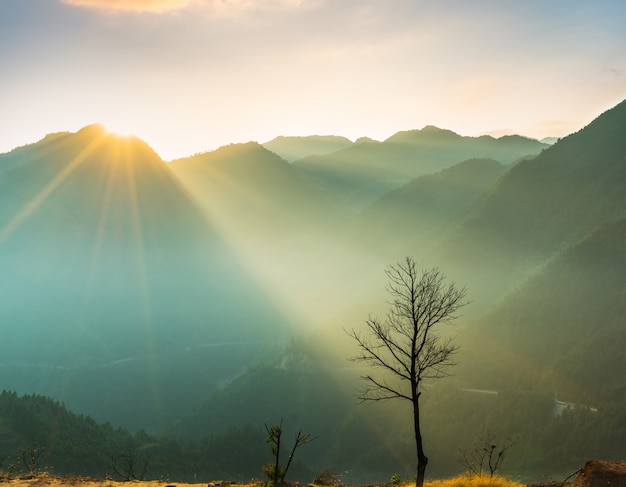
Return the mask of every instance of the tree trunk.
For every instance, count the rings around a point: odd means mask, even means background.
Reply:
[[[413,402],[414,428],[416,445],[417,455],[417,468],[416,487],[423,487],[426,467],[428,463],[428,459],[424,453],[420,427],[419,406],[419,393],[414,395],[412,402]]]

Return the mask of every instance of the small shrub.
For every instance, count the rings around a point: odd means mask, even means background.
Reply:
[[[274,487],[284,483],[284,480],[291,464],[296,450],[300,447],[315,439],[309,434],[302,434],[301,429],[297,432],[294,443],[285,466],[283,468],[280,464],[280,456],[281,440],[283,431],[281,419],[280,424],[269,427],[264,425],[268,435],[265,441],[270,445],[272,453],[275,457],[275,461],[262,467],[262,471]]]
[[[341,485],[340,475],[336,473],[329,470],[325,470],[320,474],[313,480],[313,484],[322,486],[326,486],[333,487]]]
[[[395,473],[391,476],[390,481],[393,484],[397,484],[401,483],[402,479],[400,474],[399,473]]]
[[[275,463],[271,462],[262,467],[262,472],[270,482],[276,483],[283,480],[286,474],[285,469]]]
[[[506,438],[498,443],[495,436],[490,430],[486,436],[482,438],[474,444],[472,450],[459,450],[459,456],[457,461],[467,469],[468,476],[475,475],[481,477],[485,472],[489,471],[489,477],[493,477],[496,472],[500,469],[507,453],[514,443],[511,439]]]

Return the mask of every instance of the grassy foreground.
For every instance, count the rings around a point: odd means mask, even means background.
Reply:
[[[9,487],[64,487],[68,486],[81,487],[170,487],[174,486],[179,487],[261,487],[263,483],[243,484],[235,484],[216,482],[188,484],[187,483],[155,481],[139,481],[123,482],[119,481],[76,478],[61,478],[50,476],[40,476],[35,478],[3,480],[0,484]],[[449,479],[425,481],[424,487],[525,487],[522,484],[499,477],[461,476]],[[415,483],[401,482],[398,487],[414,487]],[[389,487],[397,484],[374,484],[383,487]],[[310,487],[319,487],[312,483]],[[367,487],[374,487],[373,484]]]
[[[521,487],[524,485],[504,478],[495,476],[491,478],[486,476],[473,476],[471,477],[464,475],[449,479],[441,480],[425,481],[424,487]]]

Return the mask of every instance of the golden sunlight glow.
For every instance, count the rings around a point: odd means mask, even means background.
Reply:
[[[296,329],[311,329],[327,321],[345,303],[345,297],[339,297],[329,289],[328,282],[337,282],[342,279],[340,269],[345,269],[348,252],[337,251],[337,242],[318,241],[315,247],[308,248],[304,241],[294,247],[293,242],[267,244],[267,222],[279,215],[255,194],[250,193],[248,188],[235,179],[206,163],[205,169],[210,173],[211,191],[206,190],[206,181],[195,172],[174,169],[174,173],[183,187],[203,211],[205,217],[229,246],[274,305]],[[260,208],[267,215],[268,221],[256,221],[248,215],[247,208]],[[315,258],[316,251],[323,253],[327,258],[322,262]],[[337,254],[343,255],[343,264],[339,258]]]
[[[102,144],[104,137],[100,136],[95,138],[66,165],[61,172],[56,175],[37,195],[20,210],[16,213],[12,220],[7,223],[4,227],[0,229],[0,242],[4,241],[10,235],[45,201],[47,197],[63,183],[69,175]]]
[[[63,0],[64,4],[80,7],[95,8],[104,10],[115,11],[144,12],[155,13],[161,13],[183,9],[191,3],[191,0]]]
[[[213,11],[221,13],[255,9],[277,9],[310,6],[315,3],[311,0],[306,3],[301,0],[61,0],[67,5],[79,7],[92,8],[109,11],[145,13],[165,13],[181,10],[193,4],[198,4],[210,7]]]
[[[107,123],[102,125],[104,129],[107,134],[122,137],[136,137],[136,135],[132,129],[124,127],[123,125],[114,125]]]

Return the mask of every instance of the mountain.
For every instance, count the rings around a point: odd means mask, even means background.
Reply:
[[[401,187],[386,194],[362,212],[355,225],[355,238],[366,246],[375,248],[386,258],[401,258],[406,249],[407,242],[420,242],[419,256],[424,256],[432,251],[432,246],[441,239],[444,229],[471,207],[473,203],[509,169],[493,159],[471,159],[436,173],[418,177]]]
[[[332,198],[344,202],[357,211],[387,192],[397,188],[419,176],[437,172],[471,158],[493,158],[504,164],[508,164],[525,157],[536,154],[548,146],[537,141],[516,136],[509,136],[496,139],[490,136],[474,137],[464,137],[448,130],[428,126],[421,130],[400,132],[382,142],[363,142],[325,156],[310,156],[294,162],[294,166],[305,176],[328,192]]]
[[[545,143],[551,145],[557,142],[560,139],[557,137],[546,137],[539,140],[543,143]]]
[[[386,479],[391,471],[411,459],[411,448],[403,444],[391,451],[387,448],[388,436],[399,433],[396,428],[398,408],[393,406],[375,408],[357,407],[352,392],[355,385],[352,371],[333,367],[316,357],[317,352],[300,343],[292,343],[278,359],[267,364],[252,368],[174,426],[170,433],[182,441],[199,440],[204,432],[219,435],[229,431],[237,431],[245,421],[252,426],[278,424],[282,421],[285,441],[290,443],[298,429],[316,439],[298,451],[297,456],[308,468],[309,478],[326,470],[341,471],[342,480],[361,483],[374,479]]]
[[[257,143],[252,142],[244,144],[233,144],[214,151],[173,161],[169,165],[173,172],[192,193],[198,202],[218,219],[227,216],[229,220],[228,224],[237,227],[235,232],[257,238],[277,238],[277,235],[294,234],[306,230],[314,232],[316,227],[324,225],[329,218],[337,216],[339,208],[326,201],[324,194],[306,180],[286,161]]]
[[[572,472],[585,454],[623,459],[626,388],[623,377],[626,214],[626,100],[579,131],[548,146],[521,137],[466,137],[434,127],[399,133],[383,142],[362,140],[326,155],[310,156],[291,163],[259,144],[235,144],[165,164],[143,140],[111,135],[98,126],[53,135],[0,156],[0,379],[5,389],[47,395],[98,421],[175,436],[163,441],[142,432],[132,435],[132,444],[157,459],[175,458],[181,469],[206,468],[223,478],[257,474],[269,458],[263,426],[284,421],[288,438],[300,428],[318,438],[302,451],[302,472],[341,471],[350,482],[385,481],[391,473],[412,474],[414,445],[405,404],[368,407],[355,404],[361,371],[346,362],[355,347],[344,331],[388,310],[384,266],[412,254],[422,268],[436,266],[452,281],[467,288],[470,302],[452,331],[460,348],[453,377],[423,385],[424,436],[434,475],[448,476],[460,472],[455,453],[489,433],[517,438],[504,467],[519,477]],[[29,439],[6,421],[7,411],[22,410],[9,392],[1,398],[16,406],[0,411],[0,447]],[[58,417],[69,429],[82,429],[57,406],[33,405],[27,399],[21,418]],[[33,418],[30,433],[44,425]],[[40,441],[55,444],[52,432]],[[238,469],[243,459],[254,471]]]
[[[510,293],[495,307],[472,326],[464,340],[460,359],[465,363],[464,374],[469,380],[478,381],[478,387],[509,388],[512,384],[543,389],[550,394],[554,393],[562,400],[598,407],[621,390],[622,400],[626,400],[626,391],[623,376],[610,371],[626,370],[626,360],[622,351],[626,345],[626,324],[623,318],[626,314],[626,218],[602,225],[580,241],[560,253],[531,278]]]
[[[528,275],[548,259],[581,239],[604,223],[624,217],[626,213],[626,143],[622,134],[626,128],[626,102],[622,102],[576,133],[564,138],[534,158],[520,162],[510,169],[472,208],[464,221],[441,246],[434,258],[464,282],[474,281],[475,297],[488,297],[492,300]]]
[[[36,459],[34,467],[36,471],[51,469],[58,475],[88,475],[97,476],[110,469],[111,458],[121,453],[132,444],[134,439],[128,432],[114,428],[109,424],[98,424],[90,418],[77,415],[66,409],[64,405],[43,396],[33,395],[19,396],[13,392],[3,390],[0,394],[0,455],[3,459],[3,475],[14,475],[25,469],[24,474],[29,474],[30,461],[21,462],[21,451],[27,459],[32,452]]]
[[[331,200],[315,185],[303,178],[293,166],[259,144],[252,142],[245,144],[232,144],[211,152],[173,161],[169,165],[175,175],[206,214],[210,215],[220,233],[247,265],[254,277],[291,318],[292,326],[299,330],[320,326],[338,307],[345,306],[344,299],[336,291],[337,287],[349,288],[352,277],[349,269],[352,265],[351,249],[337,238],[347,224],[347,212],[340,204]]]
[[[5,390],[0,393],[0,455],[3,460],[3,476],[9,478],[37,476],[90,477],[98,479],[122,480],[157,480],[162,482],[164,478],[193,483],[213,481],[217,478],[234,478],[238,475],[246,479],[257,477],[268,455],[263,429],[247,427],[229,431],[222,435],[206,436],[201,443],[181,443],[169,438],[155,436],[142,431],[134,434],[106,423],[98,423],[88,416],[79,415],[66,408],[64,404],[40,395],[20,395]]]
[[[180,416],[198,401],[209,396],[222,381],[228,380],[276,346],[286,330],[284,319],[268,300],[230,246],[219,233],[216,224],[202,212],[165,163],[140,139],[114,136],[98,126],[89,126],[76,133],[60,134],[0,157],[0,242],[1,294],[0,321],[3,325],[0,371],[3,386],[21,392],[45,394],[64,401],[77,411],[133,428],[156,428]],[[155,398],[138,411],[135,404],[140,396]],[[235,296],[246,302],[246,308],[231,305]],[[189,402],[180,402],[178,394],[184,394]]]
[[[314,135],[312,136],[279,136],[269,141],[261,144],[267,149],[275,153],[284,159],[290,162],[312,155],[325,155],[348,147],[353,144],[350,140],[344,137],[327,135],[327,136]]]

